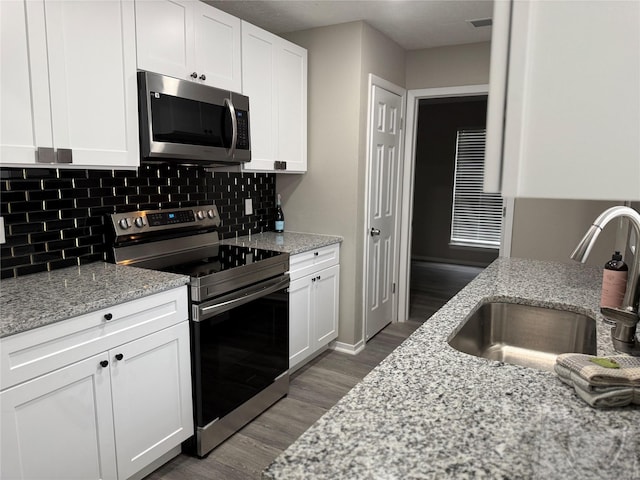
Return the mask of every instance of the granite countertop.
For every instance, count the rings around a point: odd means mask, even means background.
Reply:
[[[284,233],[268,232],[239,237],[235,239],[226,239],[221,241],[222,244],[244,246],[286,252],[293,255],[330,245],[342,242],[343,238],[339,236],[293,232],[285,231]]]
[[[15,334],[128,301],[187,284],[189,280],[187,276],[107,263],[98,262],[80,266],[29,275],[0,281],[0,338]]]
[[[501,258],[497,260],[424,324],[272,463],[262,475],[267,479],[457,479],[461,478],[512,479],[552,478],[564,479],[640,478],[640,406],[594,410],[577,397],[573,389],[563,383],[552,373],[484,359],[459,352],[448,345],[447,339],[480,301],[499,300],[561,308],[591,315],[597,319],[598,355],[613,354],[609,331],[598,312],[601,269],[593,267],[518,259]]]

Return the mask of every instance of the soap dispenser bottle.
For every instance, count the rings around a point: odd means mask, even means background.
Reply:
[[[611,260],[605,264],[603,272],[601,299],[601,307],[621,308],[625,294],[628,272],[628,266],[622,261],[622,257],[619,251],[615,251]]]

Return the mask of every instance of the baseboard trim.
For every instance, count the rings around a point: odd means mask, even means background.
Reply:
[[[329,348],[339,352],[348,354],[352,355],[356,355],[365,349],[365,344],[363,340],[361,340],[355,344],[350,344],[342,342],[335,341],[330,343]]]
[[[411,259],[412,262],[420,262],[439,263],[459,265],[466,266],[483,267],[487,267],[491,262],[473,261],[462,260],[434,257],[416,256],[412,256]]]

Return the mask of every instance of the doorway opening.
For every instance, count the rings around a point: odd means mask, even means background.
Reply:
[[[486,126],[487,95],[460,97],[428,98],[419,100],[416,133],[411,253],[410,304],[409,319],[425,321],[498,256],[500,225],[497,225],[498,244],[484,240],[491,235],[491,215],[496,209],[501,221],[501,198],[494,204],[490,201],[485,205],[476,186],[482,184],[482,171],[478,169],[477,155],[482,169],[484,142],[483,134]],[[465,143],[464,138],[472,138]]]
[[[488,85],[472,85],[467,86],[413,90],[408,92],[405,168],[403,174],[402,236],[400,262],[399,293],[398,321],[405,321],[409,319],[423,321],[428,318],[499,255],[509,256],[513,203],[500,198],[486,199],[480,182],[470,194],[472,207],[467,211],[469,197],[465,198],[468,178],[467,173],[458,171],[466,160],[471,160],[471,172],[478,164],[475,158],[464,158],[466,145],[461,139],[471,139],[469,144],[480,153],[479,165],[483,168],[484,144],[474,144],[481,135],[484,142]],[[475,206],[496,201],[493,210],[474,210]],[[490,235],[486,235],[487,222],[494,224]]]

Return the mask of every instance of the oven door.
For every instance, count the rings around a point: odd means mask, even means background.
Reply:
[[[193,320],[192,325],[193,345],[194,392],[196,422],[198,427],[205,427],[214,421],[223,417],[259,393],[288,371],[289,351],[289,276],[285,275],[258,284],[209,302],[193,306]]]

